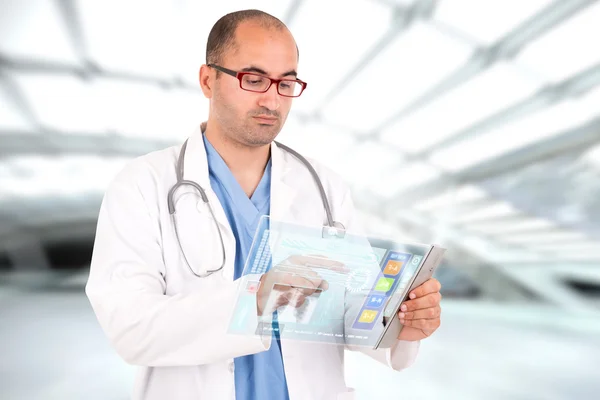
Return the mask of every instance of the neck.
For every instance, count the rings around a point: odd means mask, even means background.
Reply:
[[[242,187],[248,196],[251,196],[261,179],[270,156],[270,145],[256,146],[249,146],[234,140],[221,132],[209,123],[204,134],[208,140],[223,159],[230,170]]]

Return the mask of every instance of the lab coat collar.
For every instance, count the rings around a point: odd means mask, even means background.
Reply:
[[[289,154],[284,150],[278,147],[276,143],[272,141],[271,146],[272,175],[272,180],[274,173],[274,178],[278,180],[283,180],[290,171],[292,167],[289,161]]]

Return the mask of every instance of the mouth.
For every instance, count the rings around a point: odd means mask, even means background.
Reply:
[[[277,122],[278,118],[268,116],[261,115],[253,117],[258,123],[263,124],[273,125]]]

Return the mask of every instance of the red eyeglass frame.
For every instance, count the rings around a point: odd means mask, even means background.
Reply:
[[[256,93],[263,93],[267,92],[274,83],[276,83],[277,92],[280,96],[292,98],[296,98],[300,96],[307,87],[307,83],[301,80],[297,79],[274,79],[267,76],[251,72],[240,72],[232,70],[219,66],[215,64],[207,64],[207,66],[213,68],[226,74],[234,77],[238,79],[240,87],[243,90]],[[269,86],[263,91],[248,90],[242,87],[242,79],[244,75],[249,75],[258,76],[270,80]],[[284,81],[289,81],[298,83],[301,85],[302,89],[297,96],[291,96],[280,93],[279,88],[279,83]]]

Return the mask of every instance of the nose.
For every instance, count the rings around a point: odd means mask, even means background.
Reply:
[[[274,82],[269,89],[264,93],[262,93],[259,99],[258,105],[262,107],[268,108],[270,110],[274,111],[279,108],[281,103],[281,99],[277,91],[277,86]]]

